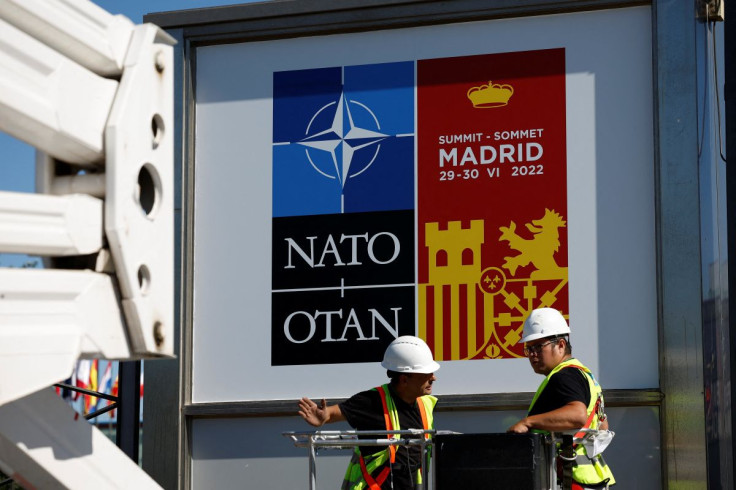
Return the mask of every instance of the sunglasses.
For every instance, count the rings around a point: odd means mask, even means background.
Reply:
[[[524,353],[527,357],[533,354],[536,355],[540,354],[544,347],[549,344],[556,343],[558,339],[553,339],[555,340],[550,340],[546,342],[532,346],[525,346],[523,350]]]

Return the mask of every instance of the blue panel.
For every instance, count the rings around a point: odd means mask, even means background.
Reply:
[[[380,64],[279,72],[274,74],[273,107],[274,111],[273,146],[273,217],[345,213],[387,210],[414,209],[414,62]]]

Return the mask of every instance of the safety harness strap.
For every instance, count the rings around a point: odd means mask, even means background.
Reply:
[[[589,429],[592,424],[594,418],[598,412],[601,402],[601,398],[599,397],[596,402],[595,406],[589,415],[585,425],[581,429]],[[574,438],[579,439],[585,436],[585,432],[582,430],[575,434]],[[574,444],[574,447],[578,445]]]
[[[360,461],[360,465],[364,480],[368,486],[369,490],[380,490],[381,486],[388,476],[390,472],[390,467],[388,466],[384,467],[383,469],[375,479],[371,476],[366,467],[364,459],[361,454]]]
[[[364,458],[361,453],[359,460],[362,474],[365,482],[370,490],[380,490],[380,487],[390,474],[390,465],[383,468],[375,479],[371,475],[367,469]],[[393,430],[393,425],[388,408],[386,394],[382,385],[376,388],[379,394],[382,403],[384,419],[386,430]],[[395,461],[396,453],[396,449],[393,445],[388,447],[390,458],[390,462],[392,465]]]
[[[596,401],[595,405],[588,416],[585,425],[580,429],[589,429],[595,417],[598,412],[601,402],[601,398],[599,396]],[[583,372],[590,372],[587,368],[581,365],[575,364],[568,364],[564,366],[563,365],[562,369],[569,368],[576,368]],[[586,433],[582,430],[574,434],[574,438],[582,438]],[[577,446],[577,444],[574,444],[573,447]]]
[[[395,463],[396,453],[396,447],[392,445],[387,448],[390,455],[390,464],[384,467],[375,478],[371,475],[367,468],[363,455],[358,450],[361,472],[364,480],[369,490],[380,490],[381,486],[389,476],[391,471],[391,464]],[[395,429],[393,423],[389,408],[388,396],[383,385],[375,388],[380,395],[383,411],[384,419],[386,430],[399,430],[398,426]],[[430,427],[429,418],[425,404],[421,399],[417,399],[417,405],[421,416],[423,428],[427,431]],[[425,434],[425,438],[430,438],[429,434]]]

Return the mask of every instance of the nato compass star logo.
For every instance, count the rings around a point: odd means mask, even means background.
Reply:
[[[406,209],[413,209],[414,153],[413,63],[394,63],[274,73],[273,207],[274,217]]]
[[[358,127],[355,122],[350,107],[353,106],[353,110],[363,110],[367,112],[374,123],[375,129],[380,129],[380,124],[374,113],[365,105],[355,100],[347,101],[343,92],[337,102],[332,102],[322,107],[313,117],[306,129],[307,136],[297,144],[329,154],[332,167],[323,169],[314,161],[308,149],[306,154],[310,163],[315,170],[328,178],[333,179],[337,178],[344,190],[347,179],[358,176],[369,168],[376,159],[380,150],[380,142],[389,136],[376,130]],[[366,165],[351,169],[351,165],[357,152],[370,148],[374,150]],[[324,113],[329,114],[334,111],[329,128],[319,130],[319,124],[320,116]],[[355,158],[356,162],[360,159]]]

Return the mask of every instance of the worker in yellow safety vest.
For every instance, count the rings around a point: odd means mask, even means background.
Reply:
[[[325,398],[318,405],[306,396],[299,401],[299,415],[312,426],[319,427],[327,423],[345,421],[356,430],[383,430],[434,429],[433,412],[437,399],[431,395],[433,382],[437,379],[434,373],[441,367],[434,360],[430,349],[422,339],[412,336],[400,336],[387,347],[381,364],[387,371],[390,383],[356,394],[343,403],[327,406]],[[342,489],[358,490],[371,489],[419,490],[424,488],[421,476],[423,463],[420,446],[356,446],[344,479]]]
[[[608,425],[603,406],[602,389],[589,369],[573,357],[569,338],[570,328],[560,312],[551,308],[540,308],[532,311],[525,321],[521,340],[524,344],[524,352],[535,372],[545,376],[530,405],[527,416],[509,428],[510,433],[577,431],[581,429],[596,429],[607,431]],[[571,462],[572,490],[607,488],[616,483],[612,472],[599,453],[589,457],[585,444],[578,444],[573,447],[574,453],[564,458]],[[558,476],[564,475],[565,467],[561,458],[558,462]],[[607,432],[601,434],[610,438],[613,433]],[[582,431],[575,435],[583,437]]]

